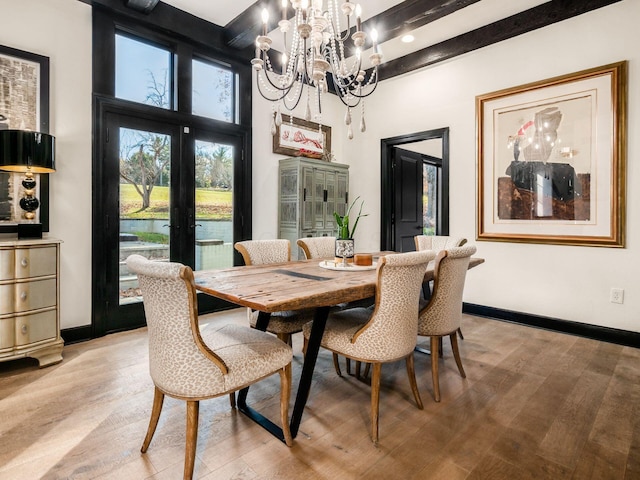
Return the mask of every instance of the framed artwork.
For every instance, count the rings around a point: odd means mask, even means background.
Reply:
[[[331,152],[331,127],[307,121],[286,115],[282,115],[283,120],[281,126],[276,128],[276,133],[273,137],[273,152],[290,156],[302,156],[312,158],[323,158],[324,152]]]
[[[627,61],[616,63],[483,95],[476,97],[478,170],[477,175],[477,240],[615,247],[624,247],[625,201]]]
[[[0,129],[21,129],[49,133],[49,58],[35,54],[0,45]],[[14,223],[20,220],[23,212],[19,205],[19,200],[23,195],[22,174],[14,173],[0,172],[0,222]],[[38,191],[35,196],[40,200],[40,206],[36,212],[36,220],[42,222],[44,231],[49,231],[49,206],[48,197],[49,189],[48,174],[40,174],[37,179]]]

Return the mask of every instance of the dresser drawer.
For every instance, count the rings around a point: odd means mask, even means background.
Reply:
[[[15,346],[18,347],[45,340],[57,337],[57,313],[55,309],[48,311],[29,315],[15,316]]]
[[[57,282],[55,278],[43,280],[36,280],[25,282],[0,285],[0,315],[4,314],[24,312],[32,310],[55,306],[57,302]]]
[[[14,333],[15,317],[7,317],[9,318],[0,319],[0,351],[4,349],[11,348],[14,346]]]
[[[0,249],[0,280],[10,280],[15,278],[15,258],[13,249],[10,250]]]
[[[50,275],[54,275],[58,272],[56,266],[57,262],[56,247],[50,246],[51,247],[31,248],[17,248],[15,251],[15,279],[21,279]]]

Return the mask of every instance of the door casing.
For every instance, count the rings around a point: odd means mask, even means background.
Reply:
[[[394,173],[394,156],[396,147],[425,140],[442,139],[442,167],[441,190],[439,210],[440,214],[437,229],[437,235],[449,235],[449,127],[436,129],[393,137],[381,140],[381,250],[396,250],[395,239],[395,227],[393,215],[396,209],[395,200],[397,194]]]

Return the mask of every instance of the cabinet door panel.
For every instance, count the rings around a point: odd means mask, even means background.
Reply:
[[[307,167],[302,168],[303,181],[302,202],[303,203],[302,214],[301,229],[306,230],[313,229],[314,223],[314,173],[313,168]]]

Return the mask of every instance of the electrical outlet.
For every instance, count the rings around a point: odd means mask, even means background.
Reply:
[[[624,289],[618,288],[611,288],[610,295],[610,302],[613,303],[623,304],[624,302]]]

